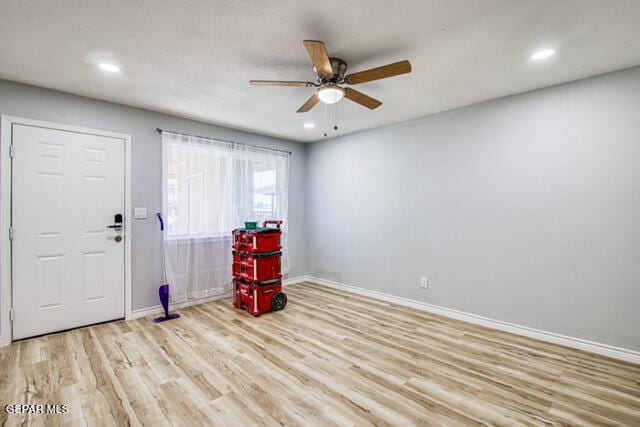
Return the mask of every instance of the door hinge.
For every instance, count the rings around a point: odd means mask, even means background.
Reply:
[[[14,231],[13,227],[9,227],[9,239],[11,242],[14,238]]]
[[[9,317],[10,321],[12,321],[13,322],[15,317],[14,316],[14,309],[12,308],[10,309],[9,310]]]
[[[15,150],[14,145],[10,145],[9,148],[9,152],[10,158],[14,158],[15,154]]]

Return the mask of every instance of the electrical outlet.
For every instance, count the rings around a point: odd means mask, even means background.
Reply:
[[[423,289],[427,289],[428,287],[428,278],[426,277],[421,277],[420,280],[420,287]]]

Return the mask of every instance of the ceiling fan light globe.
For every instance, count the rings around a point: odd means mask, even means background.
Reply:
[[[323,87],[318,90],[317,93],[318,98],[323,102],[327,104],[334,104],[340,101],[344,96],[344,90],[337,86],[326,86],[328,87]]]

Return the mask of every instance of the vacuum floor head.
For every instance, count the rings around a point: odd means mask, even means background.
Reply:
[[[157,323],[181,317],[178,313],[174,313],[170,314],[169,311],[169,285],[165,284],[159,287],[159,296],[164,312],[164,316],[159,317],[154,319],[154,322]]]

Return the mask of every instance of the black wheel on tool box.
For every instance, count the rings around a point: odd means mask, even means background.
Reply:
[[[273,296],[271,302],[271,307],[273,311],[278,311],[284,309],[287,303],[287,298],[286,294],[282,292],[279,292],[274,295]]]

